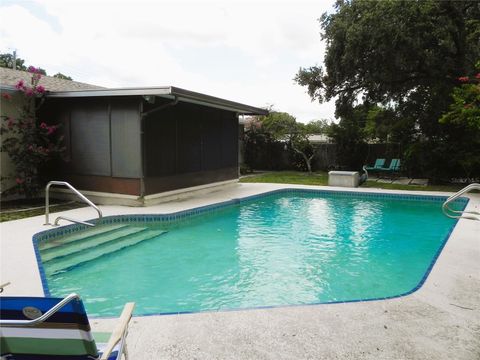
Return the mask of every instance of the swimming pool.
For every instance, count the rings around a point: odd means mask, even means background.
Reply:
[[[168,215],[139,215],[110,217],[91,230],[75,225],[36,234],[34,240],[45,292],[53,296],[63,296],[74,291],[82,295],[89,314],[100,316],[116,315],[126,301],[136,301],[138,315],[221,310],[381,299],[408,294],[421,286],[457,221],[442,216],[441,208],[444,197],[320,191],[295,189],[279,191]],[[457,208],[465,208],[467,200],[462,198],[456,204]]]

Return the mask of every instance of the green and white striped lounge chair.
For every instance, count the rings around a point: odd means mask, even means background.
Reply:
[[[125,341],[128,329],[128,325],[135,303],[127,303],[123,310],[116,328],[106,343],[100,343],[95,341],[82,301],[77,294],[71,294],[65,298],[31,297],[0,297],[0,342],[1,360],[93,360],[97,359],[106,360],[121,359],[123,353],[127,359],[126,345]]]

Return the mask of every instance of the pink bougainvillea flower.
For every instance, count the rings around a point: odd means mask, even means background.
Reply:
[[[457,79],[461,82],[465,82],[469,81],[469,77],[467,76],[463,76],[465,77],[460,77]]]
[[[56,128],[55,126],[52,126],[48,127],[48,129],[47,134],[50,135],[55,132]]]
[[[25,182],[25,180],[21,178],[16,178],[16,180],[15,180],[17,184],[21,184]]]
[[[41,85],[40,85],[36,87],[36,91],[39,93],[43,93],[47,90]]]
[[[480,73],[477,73],[475,76],[476,79],[480,79]]]
[[[6,93],[2,94],[2,97],[7,100],[11,100],[12,98],[13,97],[9,94]]]
[[[36,73],[37,71],[37,69],[33,66],[29,66],[27,70],[28,72],[32,73]]]
[[[25,84],[23,80],[19,80],[15,86],[16,89],[21,90],[25,88]]]
[[[33,96],[34,94],[34,90],[31,88],[29,88],[25,87],[24,90],[25,95],[29,97]]]
[[[40,125],[40,128],[45,129],[49,128],[48,127],[46,123],[44,122],[43,121]]]
[[[28,150],[31,150],[29,151],[33,150],[33,146],[31,145],[29,145],[28,148]]]

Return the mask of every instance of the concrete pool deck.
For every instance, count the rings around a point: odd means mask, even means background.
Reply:
[[[407,296],[395,299],[352,303],[313,305],[267,309],[211,312],[178,315],[134,317],[131,322],[128,343],[130,358],[135,360],[146,359],[459,359],[480,359],[480,221],[460,220],[454,230],[426,281],[419,290]],[[32,234],[52,228],[43,225],[45,217],[37,217],[0,223],[0,283],[11,282],[2,295],[23,295],[44,296],[32,242]],[[218,191],[148,207],[101,206],[104,215],[168,213],[283,188],[314,188],[312,189],[431,195],[452,195],[448,193],[370,189],[355,189],[275,184],[236,184]],[[91,208],[81,208],[61,213],[67,216],[84,220],[92,219],[96,215]],[[115,319],[91,319],[93,330],[106,331],[114,327]],[[480,211],[480,194],[471,194],[467,209]]]

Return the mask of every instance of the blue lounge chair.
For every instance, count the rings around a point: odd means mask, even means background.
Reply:
[[[1,360],[44,360],[48,359],[63,360],[107,360],[120,359],[123,353],[127,359],[125,342],[128,329],[128,325],[135,303],[126,303],[116,328],[106,344],[96,343],[81,299],[77,294],[71,294],[65,298],[17,297],[0,297],[0,344]]]
[[[385,159],[379,158],[378,159],[377,158],[373,167],[371,167],[365,166],[365,169],[370,171],[374,171],[380,169],[382,169],[385,163]]]

